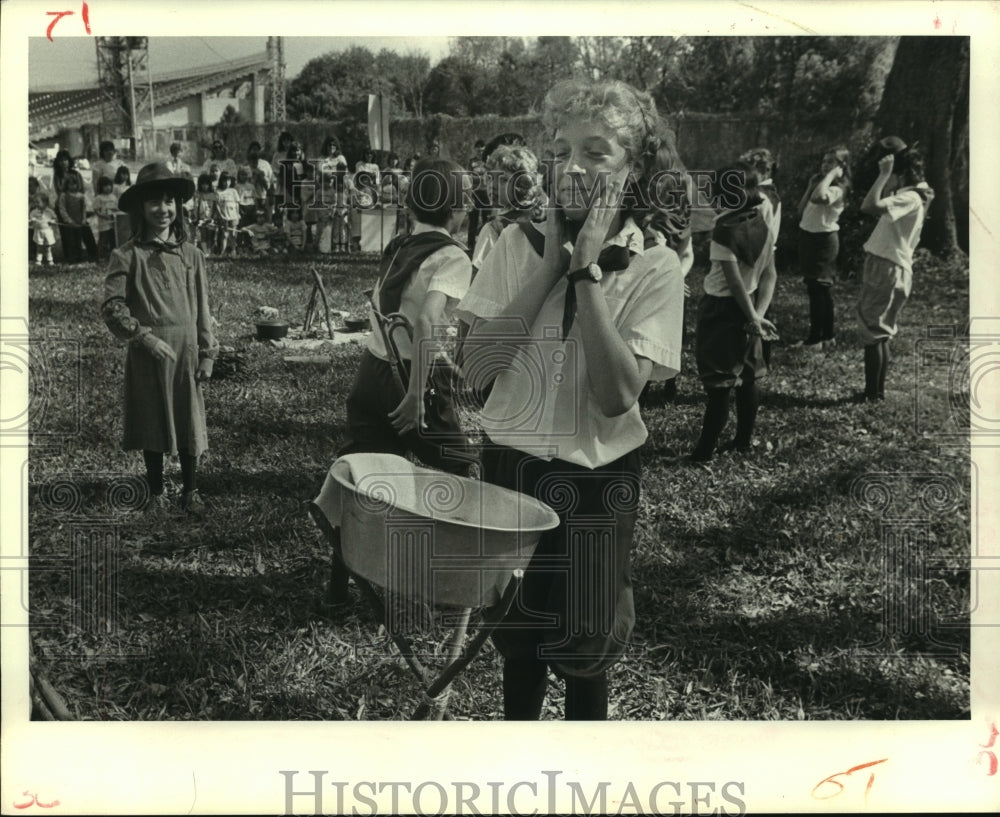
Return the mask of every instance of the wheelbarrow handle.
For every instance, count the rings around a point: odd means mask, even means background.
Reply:
[[[409,384],[409,378],[393,335],[401,327],[405,329],[411,342],[413,338],[413,330],[410,321],[401,313],[397,312],[386,315],[382,314],[375,300],[373,290],[366,290],[376,324],[390,359],[395,382],[402,396],[406,394]]]

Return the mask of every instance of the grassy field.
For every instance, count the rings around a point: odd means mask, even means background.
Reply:
[[[928,326],[964,326],[968,315],[967,270],[947,268],[922,255],[901,336],[894,342],[888,399],[879,406],[855,405],[847,399],[862,388],[862,365],[851,316],[858,282],[846,279],[835,289],[839,344],[834,351],[811,355],[789,347],[806,329],[805,287],[791,273],[781,278],[772,315],[782,334],[764,390],[753,454],[720,456],[708,467],[679,467],[668,461],[691,447],[700,427],[704,399],[690,355],[695,298],[688,302],[687,350],[676,403],[644,408],[650,439],[644,451],[644,489],[633,563],[638,621],[632,645],[611,676],[611,717],[619,719],[956,719],[969,714],[969,459],[966,447],[942,447],[960,430],[962,401],[952,399],[948,363],[952,342],[938,340],[935,355],[919,354]],[[253,340],[252,308],[273,305],[291,322],[301,321],[311,286],[307,262],[210,261],[212,299],[220,317],[219,340],[235,350],[236,368],[207,387],[210,446],[199,475],[211,514],[199,524],[177,513],[159,526],[127,511],[129,481],[142,473],[140,456],[120,451],[123,351],[98,319],[102,274],[89,265],[38,270],[30,278],[30,330],[39,343],[32,384],[35,442],[30,459],[31,624],[35,666],[65,698],[72,717],[91,720],[393,719],[407,717],[419,701],[419,689],[401,660],[388,650],[374,615],[358,601],[350,610],[330,611],[323,599],[329,550],[307,513],[343,435],[344,403],[361,347],[338,346],[331,366],[298,368],[285,364],[282,352]],[[490,720],[502,717],[498,655],[489,644],[456,683],[450,710],[459,719]],[[346,257],[320,262],[335,308],[357,311],[376,271],[373,262]],[[114,606],[91,618],[85,590],[102,576]],[[80,541],[109,542],[110,560],[95,567]],[[545,717],[562,717],[561,683],[551,685]],[[696,294],[705,269],[695,268],[689,279]],[[180,473],[173,462],[167,473],[176,492]]]

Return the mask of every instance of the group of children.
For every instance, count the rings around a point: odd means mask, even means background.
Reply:
[[[560,517],[560,526],[543,534],[524,576],[518,600],[493,638],[504,659],[502,678],[505,719],[538,719],[551,671],[565,682],[567,719],[604,719],[608,708],[607,671],[622,655],[635,623],[630,557],[639,504],[642,446],[648,436],[638,399],[647,382],[671,378],[680,371],[686,270],[690,267],[690,189],[672,137],[648,94],[619,81],[567,80],[550,89],[542,107],[553,150],[545,174],[529,149],[505,139],[484,153],[497,212],[481,229],[473,252],[453,237],[473,206],[469,173],[453,162],[432,157],[415,163],[405,201],[413,223],[386,247],[372,294],[372,326],[388,313],[401,312],[413,327],[412,339],[398,348],[407,382],[400,386],[379,331],[372,332],[347,399],[347,439],[340,452],[413,453],[427,464],[460,474],[478,461],[483,479],[550,503]],[[163,510],[163,455],[179,454],[184,485],[182,505],[193,514],[205,513],[196,485],[196,460],[207,444],[202,382],[211,376],[218,345],[213,335],[203,254],[187,238],[184,202],[195,196],[194,185],[162,165],[149,165],[119,202],[133,221],[134,239],[112,253],[102,312],[113,335],[129,342],[125,372],[125,448],[143,450],[153,511]],[[698,309],[694,356],[707,397],[703,428],[689,460],[704,461],[714,456],[734,389],[737,406],[736,450],[748,449],[775,325],[767,316],[775,286],[774,249],[779,235],[769,153],[756,150],[716,175],[713,202],[719,212],[712,233],[709,270]],[[859,305],[868,399],[882,398],[889,339],[910,289],[912,255],[932,193],[923,181],[920,155],[897,140],[886,140],[878,178],[861,208],[880,218],[868,244]],[[838,220],[849,185],[847,152],[837,147],[826,154],[798,208],[802,265],[811,301],[810,349],[834,339],[829,309]],[[456,387],[478,394],[485,446],[472,452],[456,411]],[[455,386],[453,367],[434,330],[457,318],[464,327],[460,356],[466,385]],[[331,588],[337,601],[348,598],[347,570],[335,560]],[[239,221],[239,200],[227,196],[223,216],[226,223]]]
[[[85,181],[68,151],[60,150],[54,158],[51,185],[46,185],[36,176],[29,176],[28,185],[29,209],[29,258],[40,264],[53,265],[53,249],[59,242],[66,263],[106,260],[115,246],[115,217],[119,212],[118,199],[131,185],[130,171],[125,164],[115,165],[116,150],[113,142],[105,141],[100,144],[101,159],[95,163],[89,183]],[[97,241],[91,223],[92,217],[96,218]]]

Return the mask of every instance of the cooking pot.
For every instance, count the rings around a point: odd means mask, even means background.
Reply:
[[[348,317],[344,319],[345,327],[352,332],[370,329],[369,319],[360,317]]]
[[[256,323],[257,340],[263,341],[270,340],[279,340],[285,337],[288,332],[289,326],[286,322],[278,321],[262,321]]]

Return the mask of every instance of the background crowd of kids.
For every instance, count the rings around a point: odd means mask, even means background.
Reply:
[[[792,345],[817,352],[836,344],[833,303],[839,248],[839,218],[851,199],[851,157],[844,146],[832,146],[820,158],[818,171],[804,182],[795,215],[797,235],[781,235],[781,202],[774,182],[775,160],[765,147],[742,151],[731,165],[717,171],[708,202],[717,213],[709,247],[710,266],[699,297],[694,346],[696,367],[707,397],[702,432],[682,462],[705,462],[721,451],[750,452],[759,402],[758,381],[767,374],[771,347],[780,331],[768,314],[776,284],[774,257],[779,240],[794,241],[809,304],[809,332]],[[407,195],[412,171],[422,157],[413,155],[402,167],[397,156],[388,153],[381,167],[368,150],[351,170],[334,137],[325,139],[316,157],[308,161],[300,144],[285,131],[269,159],[258,142],[251,143],[241,164],[228,156],[225,145],[217,139],[204,166],[194,169],[185,162],[180,144],[171,145],[167,171],[194,184],[194,194],[183,202],[184,235],[205,254],[343,252],[360,249],[359,211],[376,206],[395,208],[397,234],[410,234],[415,223]],[[921,151],[892,135],[875,144],[868,161],[878,173],[859,208],[878,219],[865,250],[856,315],[864,362],[864,391],[856,396],[859,401],[882,401],[898,317],[912,289],[912,257],[933,195],[924,178]],[[82,172],[66,149],[56,153],[50,185],[29,176],[29,252],[37,264],[53,264],[53,246],[61,244],[65,261],[106,261],[115,248],[120,201],[133,184],[127,165],[117,161],[114,143],[102,142],[99,160]],[[514,225],[544,224],[551,183],[546,166],[517,133],[503,133],[475,143],[473,155],[460,168],[471,180],[460,231],[470,259],[470,284],[506,229]],[[658,207],[646,209],[639,225],[646,244],[668,247],[685,277],[694,263],[690,217],[694,192],[673,142],[663,150]],[[734,401],[737,427],[731,440],[720,441]],[[662,396],[670,400],[676,389],[674,376],[662,381]],[[433,143],[424,161],[439,158],[439,145]],[[646,385],[639,402],[645,402],[651,384]],[[459,321],[461,337],[469,327]],[[88,219],[96,219],[96,237]]]
[[[371,332],[347,405],[347,441],[338,453],[413,453],[426,463],[460,474],[477,462],[485,480],[547,500],[568,485],[582,509],[559,511],[561,525],[541,538],[535,558],[567,561],[569,578],[533,559],[521,589],[525,600],[495,640],[504,658],[504,710],[508,719],[538,718],[549,668],[566,683],[567,718],[607,717],[607,669],[621,657],[634,623],[628,555],[638,508],[641,448],[648,435],[638,407],[650,381],[670,382],[680,371],[686,277],[693,260],[690,218],[695,191],[651,97],[621,82],[569,81],[556,85],[545,99],[544,119],[555,140],[544,163],[512,132],[478,143],[466,166],[440,157],[436,148],[401,167],[393,156],[381,168],[368,152],[351,171],[334,138],[327,139],[313,162],[286,132],[269,161],[254,142],[238,165],[217,140],[204,167],[192,172],[175,144],[169,162],[146,165],[131,185],[109,142],[86,179],[65,150],[56,156],[51,190],[31,182],[30,237],[36,260],[51,262],[56,227],[68,257],[107,260],[102,316],[115,337],[126,341],[124,449],[143,451],[153,512],[164,512],[163,457],[179,455],[183,479],[182,508],[197,516],[207,512],[197,488],[197,462],[209,443],[202,383],[211,377],[219,346],[213,333],[205,255],[233,252],[244,240],[252,253],[330,251],[358,248],[352,212],[377,203],[399,206],[398,233],[384,250],[372,294],[372,318],[401,311],[413,327],[412,341],[399,349],[407,380],[401,392],[379,332]],[[776,284],[774,249],[783,237],[773,157],[766,148],[752,148],[715,173],[705,206],[716,210],[695,330],[695,364],[706,395],[701,432],[677,463],[705,463],[722,450],[749,452],[759,404],[758,382],[766,375],[779,329],[769,312]],[[912,286],[912,258],[933,193],[924,180],[921,154],[897,137],[886,137],[872,150],[878,173],[860,207],[877,220],[865,249],[856,314],[864,361],[864,401],[884,400],[890,341]],[[796,345],[815,352],[835,343],[832,303],[840,216],[850,199],[850,158],[845,148],[832,145],[805,186],[796,211],[800,268],[809,298],[810,333]],[[615,547],[605,554],[573,547],[574,513],[603,514],[616,526]],[[558,385],[538,396],[517,356],[542,343],[552,325],[560,325],[565,354],[544,356],[545,380]],[[447,353],[430,360],[413,352],[434,338],[434,328],[457,320],[460,327],[456,358],[467,376],[462,383]],[[480,452],[470,448],[455,401],[461,395],[480,407],[487,444]],[[586,590],[589,603],[576,608],[561,583],[597,576],[603,585]],[[114,218],[125,212],[133,238],[115,249]],[[347,593],[347,573],[335,562],[331,592],[341,602]],[[543,404],[530,430],[518,421],[532,395]],[[720,442],[735,394],[736,435]],[[552,613],[555,629],[529,622],[531,610]],[[90,205],[99,222],[97,242],[86,221]]]

